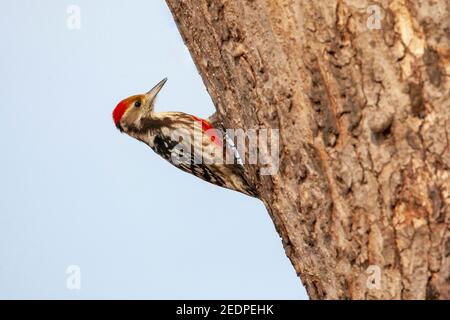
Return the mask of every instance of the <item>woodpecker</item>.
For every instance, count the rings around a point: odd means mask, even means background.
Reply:
[[[115,125],[122,132],[146,144],[161,157],[180,169],[213,184],[243,193],[250,196],[256,197],[256,193],[244,177],[244,169],[235,151],[225,137],[224,131],[218,125],[214,115],[206,120],[181,112],[154,112],[156,97],[168,79],[166,77],[145,94],[133,95],[119,102],[112,114]]]

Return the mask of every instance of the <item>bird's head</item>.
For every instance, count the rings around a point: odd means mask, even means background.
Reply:
[[[155,101],[158,94],[168,79],[166,78],[162,80],[149,91],[145,94],[135,95],[129,97],[121,101],[116,107],[113,112],[113,119],[116,126],[121,132],[131,127],[138,127],[140,120],[145,117],[150,115],[153,111]]]

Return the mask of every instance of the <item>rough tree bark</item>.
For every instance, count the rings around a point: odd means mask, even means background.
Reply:
[[[217,109],[217,113],[227,128],[280,128],[280,169],[276,175],[260,176],[257,167],[247,167],[248,177],[255,185],[273,220],[286,252],[312,299],[448,299],[450,295],[450,245],[449,234],[450,200],[450,2],[446,0],[395,0],[389,1],[335,0],[167,0],[179,29]],[[381,287],[367,285],[368,271],[375,272],[381,270]],[[377,19],[378,7],[382,16]]]

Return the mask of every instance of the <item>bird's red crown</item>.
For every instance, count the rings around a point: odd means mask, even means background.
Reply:
[[[139,96],[132,96],[130,97],[129,97],[120,101],[113,111],[113,114],[112,114],[115,125],[118,126],[123,116],[129,107],[132,101],[136,99]]]

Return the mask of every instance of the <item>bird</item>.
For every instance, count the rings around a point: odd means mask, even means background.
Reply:
[[[148,145],[153,151],[176,167],[201,179],[218,186],[237,191],[252,197],[258,197],[255,189],[245,177],[243,165],[236,150],[227,137],[224,130],[215,114],[207,119],[203,119],[183,112],[154,112],[156,97],[167,81],[166,77],[145,94],[133,95],[120,101],[114,109],[112,115],[114,123],[119,131]]]

